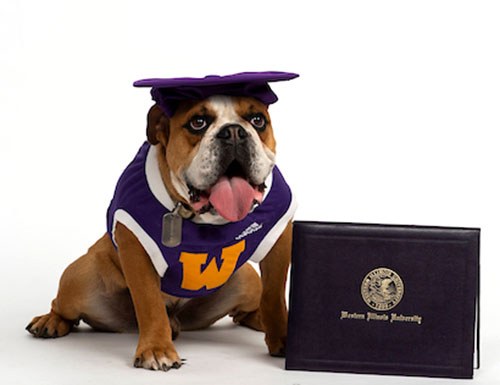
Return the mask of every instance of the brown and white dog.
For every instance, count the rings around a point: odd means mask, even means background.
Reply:
[[[119,332],[139,329],[139,339],[133,366],[163,371],[181,366],[181,361],[172,342],[180,330],[204,329],[229,313],[235,322],[265,332],[265,339],[270,355],[283,356],[286,350],[287,312],[285,300],[285,284],[291,253],[291,222],[265,257],[260,262],[261,278],[248,262],[237,270],[225,284],[215,293],[191,299],[174,297],[161,291],[160,278],[145,250],[137,238],[127,227],[118,222],[114,235],[116,249],[107,233],[100,239],[85,254],[67,267],[61,278],[57,297],[53,300],[50,313],[34,318],[26,328],[35,337],[50,338],[66,336],[81,319],[96,329]],[[147,134],[148,141],[155,146],[162,181],[173,201],[182,203],[196,214],[193,221],[221,225],[228,222],[228,213],[224,219],[214,208],[207,210],[202,207],[207,204],[206,198],[192,201],[193,189],[200,193],[212,186],[227,171],[222,147],[218,145],[218,134],[225,129],[223,137],[230,140],[244,137],[247,151],[243,174],[251,185],[261,187],[255,190],[255,200],[262,199],[262,187],[274,165],[276,145],[267,106],[255,98],[234,96],[213,96],[200,101],[189,100],[181,102],[172,117],[168,118],[156,104],[151,108],[148,115]],[[235,213],[240,217],[247,214]]]

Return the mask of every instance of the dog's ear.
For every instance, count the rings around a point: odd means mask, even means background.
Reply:
[[[150,143],[154,145],[159,143],[158,134],[162,131],[164,139],[168,140],[169,126],[169,120],[158,105],[154,104],[150,109],[148,113],[147,122],[147,138]]]

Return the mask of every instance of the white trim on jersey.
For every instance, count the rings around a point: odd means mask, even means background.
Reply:
[[[133,218],[129,213],[122,209],[119,209],[115,211],[113,219],[112,234],[113,240],[116,246],[115,231],[117,222],[119,222],[126,227],[136,236],[150,258],[158,274],[163,277],[168,267],[168,265],[164,258],[160,249],[156,243]]]
[[[269,231],[256,249],[252,255],[249,260],[256,262],[260,262],[267,255],[278,239],[284,231],[288,223],[292,220],[296,210],[297,204],[294,194],[292,193],[290,205],[288,209],[285,213],[276,223]]]
[[[155,145],[151,145],[149,149],[146,157],[145,166],[145,171],[147,183],[152,193],[157,200],[165,207],[171,212],[175,206],[175,205],[166,188],[163,182],[157,158],[157,149]]]

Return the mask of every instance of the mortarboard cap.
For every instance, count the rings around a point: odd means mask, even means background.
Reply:
[[[137,87],[152,87],[151,92],[153,100],[157,102],[159,106],[168,117],[172,117],[180,101],[190,99],[203,99],[213,95],[247,96],[254,97],[267,105],[277,102],[278,98],[267,83],[277,81],[290,80],[299,76],[299,74],[283,72],[270,71],[268,72],[244,72],[226,76],[210,75],[203,78],[155,78],[138,80],[132,84]]]

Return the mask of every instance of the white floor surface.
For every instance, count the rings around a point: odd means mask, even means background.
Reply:
[[[0,331],[0,385],[23,384],[73,385],[88,384],[122,385],[127,384],[219,384],[283,385],[358,384],[447,384],[464,383],[463,380],[436,379],[426,378],[290,371],[284,370],[284,359],[274,358],[267,355],[262,333],[233,324],[229,318],[223,319],[207,330],[192,332],[182,332],[175,343],[180,356],[188,361],[180,370],[171,370],[165,373],[133,368],[132,361],[138,334],[120,334],[96,332],[84,325],[66,337],[55,339],[35,339],[23,329],[33,314],[28,309],[8,316]],[[500,384],[500,368],[495,362],[500,353],[500,341],[489,339],[483,347],[483,368],[476,372],[475,384]]]

